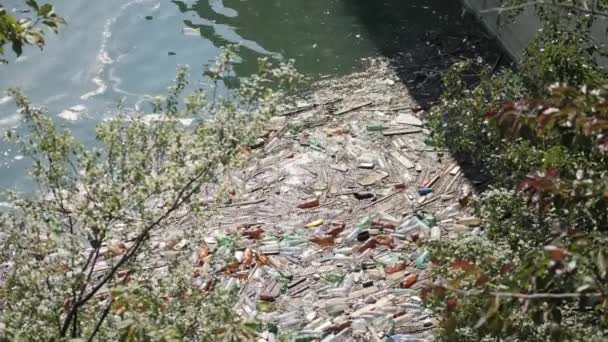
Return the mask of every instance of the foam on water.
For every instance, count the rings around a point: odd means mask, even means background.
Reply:
[[[10,116],[4,118],[0,118],[0,132],[8,128],[12,128],[17,127],[21,119],[21,115],[19,113],[15,113],[11,115],[8,115]]]
[[[14,99],[10,96],[5,96],[1,98],[0,99],[0,105],[3,105],[8,103]]]
[[[105,22],[103,31],[102,32],[102,39],[99,51],[97,55],[97,60],[99,64],[96,74],[92,81],[97,87],[96,89],[81,96],[81,100],[86,100],[92,97],[105,93],[108,87],[103,80],[103,75],[107,65],[113,64],[114,62],[110,55],[108,46],[112,35],[112,29],[116,22],[128,8],[134,5],[151,2],[156,0],[134,0],[129,2],[128,2],[121,6],[117,15],[109,19]],[[160,5],[160,3],[156,3],[155,8]]]
[[[12,204],[11,203],[2,201],[1,203],[0,201],[0,208],[4,208],[9,209],[15,208],[16,207]]]

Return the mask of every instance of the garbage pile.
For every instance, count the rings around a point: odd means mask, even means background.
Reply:
[[[429,145],[423,110],[417,106],[385,62],[373,61],[366,71],[341,78],[322,81],[315,85],[315,91],[273,119],[273,130],[252,149],[252,162],[245,168],[228,172],[225,183],[233,201],[222,208],[208,222],[209,232],[198,258],[202,274],[221,278],[216,285],[228,289],[238,289],[239,296],[236,309],[244,315],[268,323],[272,328],[262,334],[261,340],[275,341],[278,335],[290,335],[297,341],[431,341],[435,319],[424,307],[418,291],[428,283],[431,256],[427,247],[429,241],[453,238],[461,233],[480,231],[480,220],[469,215],[465,208],[472,191],[459,166],[446,154]]]

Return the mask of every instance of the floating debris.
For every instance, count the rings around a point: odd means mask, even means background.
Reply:
[[[407,111],[418,106],[400,82],[388,87],[386,80],[398,79],[385,62],[373,62],[369,70],[342,78],[321,81],[315,92],[300,100],[299,106],[285,107],[264,138],[255,141],[255,149],[248,147],[250,160],[241,169],[227,170],[220,185],[209,184],[208,193],[213,194],[229,188],[230,201],[203,223],[205,233],[198,244],[181,236],[155,237],[162,255],[193,247],[194,278],[203,290],[213,288],[238,289],[237,310],[247,318],[255,318],[276,328],[262,333],[261,339],[272,341],[279,335],[289,335],[300,341],[431,341],[435,321],[430,312],[423,307],[418,291],[429,283],[431,263],[426,243],[463,234],[482,222],[472,217],[462,199],[468,199],[472,190],[455,162],[424,145],[427,137],[422,128],[424,122]],[[111,245],[113,253],[123,253],[129,245]]]
[[[303,209],[307,209],[317,207],[321,204],[317,198],[314,198],[301,203],[297,206],[298,208]]]
[[[422,196],[429,194],[433,192],[433,189],[428,187],[421,187],[418,189],[418,193]]]
[[[84,113],[86,109],[87,108],[83,105],[77,105],[65,110],[58,114],[58,117],[68,121],[76,121],[80,119]]]
[[[183,28],[182,29],[182,33],[187,36],[200,36],[200,30],[189,27],[185,27]]]
[[[402,135],[418,133],[420,133],[423,131],[420,129],[391,129],[389,130],[384,130],[383,133],[385,136]]]
[[[359,184],[362,186],[369,186],[381,181],[382,180],[390,176],[389,175],[389,174],[385,172],[379,171],[373,171],[367,175],[363,177],[359,180]]]
[[[413,115],[408,113],[401,113],[403,114],[399,114],[394,120],[393,123],[398,124],[402,124],[416,126],[421,126],[424,124],[423,123],[420,119]]]
[[[466,218],[462,218],[457,221],[458,224],[469,226],[478,226],[481,224],[481,220],[479,218],[475,217],[464,217]]]

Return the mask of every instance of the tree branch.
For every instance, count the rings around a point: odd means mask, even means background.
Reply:
[[[110,300],[110,302],[106,308],[103,312],[98,322],[97,322],[93,331],[87,340],[88,342],[92,342],[94,338],[98,332],[103,322],[111,310],[112,303]]]
[[[139,251],[139,249],[148,236],[150,231],[159,225],[175,211],[197,191],[198,187],[191,187],[208,173],[208,168],[206,168],[187,183],[179,192],[174,202],[168,210],[156,220],[142,230],[136,239],[134,244],[106,274],[89,292],[73,304],[65,319],[60,335],[64,337],[79,308],[85,304],[111,279],[118,270],[121,267]]]
[[[543,0],[539,0],[535,1],[531,1],[523,4],[511,6],[491,8],[478,11],[480,14],[491,13],[495,12],[500,13],[526,8],[536,6],[544,6],[558,8],[566,10],[574,11],[578,12],[582,14],[587,14],[595,16],[604,18],[608,18],[608,13],[598,11],[594,8],[590,9],[583,7],[561,3],[553,2],[547,2]]]
[[[600,292],[584,293],[585,292],[563,293],[523,293],[505,292],[495,291],[473,290],[464,290],[456,288],[446,284],[445,282],[440,282],[438,285],[450,291],[467,296],[478,296],[482,295],[494,297],[514,298],[527,300],[538,299],[569,299],[585,297],[601,297],[604,295]]]

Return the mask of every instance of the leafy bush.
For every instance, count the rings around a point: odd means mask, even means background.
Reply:
[[[477,202],[477,211],[479,215],[485,223],[485,229],[488,239],[508,243],[510,249],[514,251],[519,251],[541,246],[550,229],[546,216],[534,209],[529,207],[527,198],[521,194],[514,191],[498,190],[490,190],[481,195]]]
[[[213,207],[201,193],[207,184],[216,182],[224,170],[248,155],[250,143],[264,134],[266,121],[273,115],[282,93],[303,80],[290,63],[275,67],[266,60],[261,60],[259,74],[250,80],[244,80],[237,100],[229,102],[214,97],[212,105],[205,102],[207,96],[200,90],[189,96],[181,96],[187,84],[186,69],[180,69],[174,86],[170,87],[168,98],[155,100],[154,109],[159,115],[155,122],[138,113],[127,115],[121,111],[114,119],[99,124],[96,131],[99,147],[90,150],[81,145],[68,131],[55,125],[43,109],[35,107],[16,89],[11,92],[27,121],[29,134],[21,136],[12,131],[9,135],[33,161],[33,176],[40,186],[41,198],[14,198],[15,210],[1,217],[0,263],[5,269],[0,280],[0,337],[14,340],[35,338],[43,340],[74,338],[132,340],[246,340],[255,335],[256,324],[240,317],[232,309],[234,297],[213,289],[214,274],[199,253],[204,244],[199,222]],[[151,243],[181,230],[187,243],[179,248],[154,249]],[[218,83],[228,74],[234,53],[227,51],[209,71]],[[282,90],[273,91],[270,86],[283,85]]]
[[[483,114],[492,110],[507,99],[520,97],[523,93],[523,86],[518,78],[510,72],[495,76],[491,75],[489,68],[470,61],[455,64],[445,76],[445,93],[441,100],[441,104],[432,109],[430,120],[430,124],[433,131],[433,139],[438,145],[450,146],[450,150],[457,157],[473,163],[483,171],[492,173],[492,166],[480,164],[479,161],[485,161],[500,153],[501,146],[495,143],[502,138],[495,126],[484,118]],[[482,67],[477,87],[469,88],[465,80],[464,75]]]
[[[527,51],[518,69],[491,74],[486,66],[471,83],[470,73],[480,67],[472,62],[460,62],[445,77],[446,90],[439,105],[432,110],[430,119],[436,143],[447,147],[464,162],[474,166],[490,177],[493,186],[475,201],[475,211],[484,220],[485,235],[479,238],[445,242],[433,247],[436,285],[427,289],[427,303],[443,316],[438,334],[439,340],[518,340],[535,341],[558,340],[605,340],[608,336],[607,257],[606,244],[608,237],[608,110],[606,96],[607,72],[595,63],[596,52],[586,30],[590,22],[575,15],[561,24],[549,10],[543,13],[546,26]],[[559,13],[566,6],[574,6],[565,0],[546,5]]]
[[[586,338],[599,341],[605,338],[608,329],[605,311],[608,305],[604,296],[606,284],[605,248],[606,238],[594,234],[583,237],[562,239],[559,245],[547,245],[542,248],[531,248],[514,253],[503,244],[483,238],[467,239],[448,242],[433,248],[434,262],[441,266],[436,268],[434,275],[437,280],[436,285],[426,289],[427,303],[442,316],[438,339],[452,341],[494,339],[510,339],[532,341],[561,340],[579,340]],[[451,257],[449,253],[456,253],[458,257]]]

